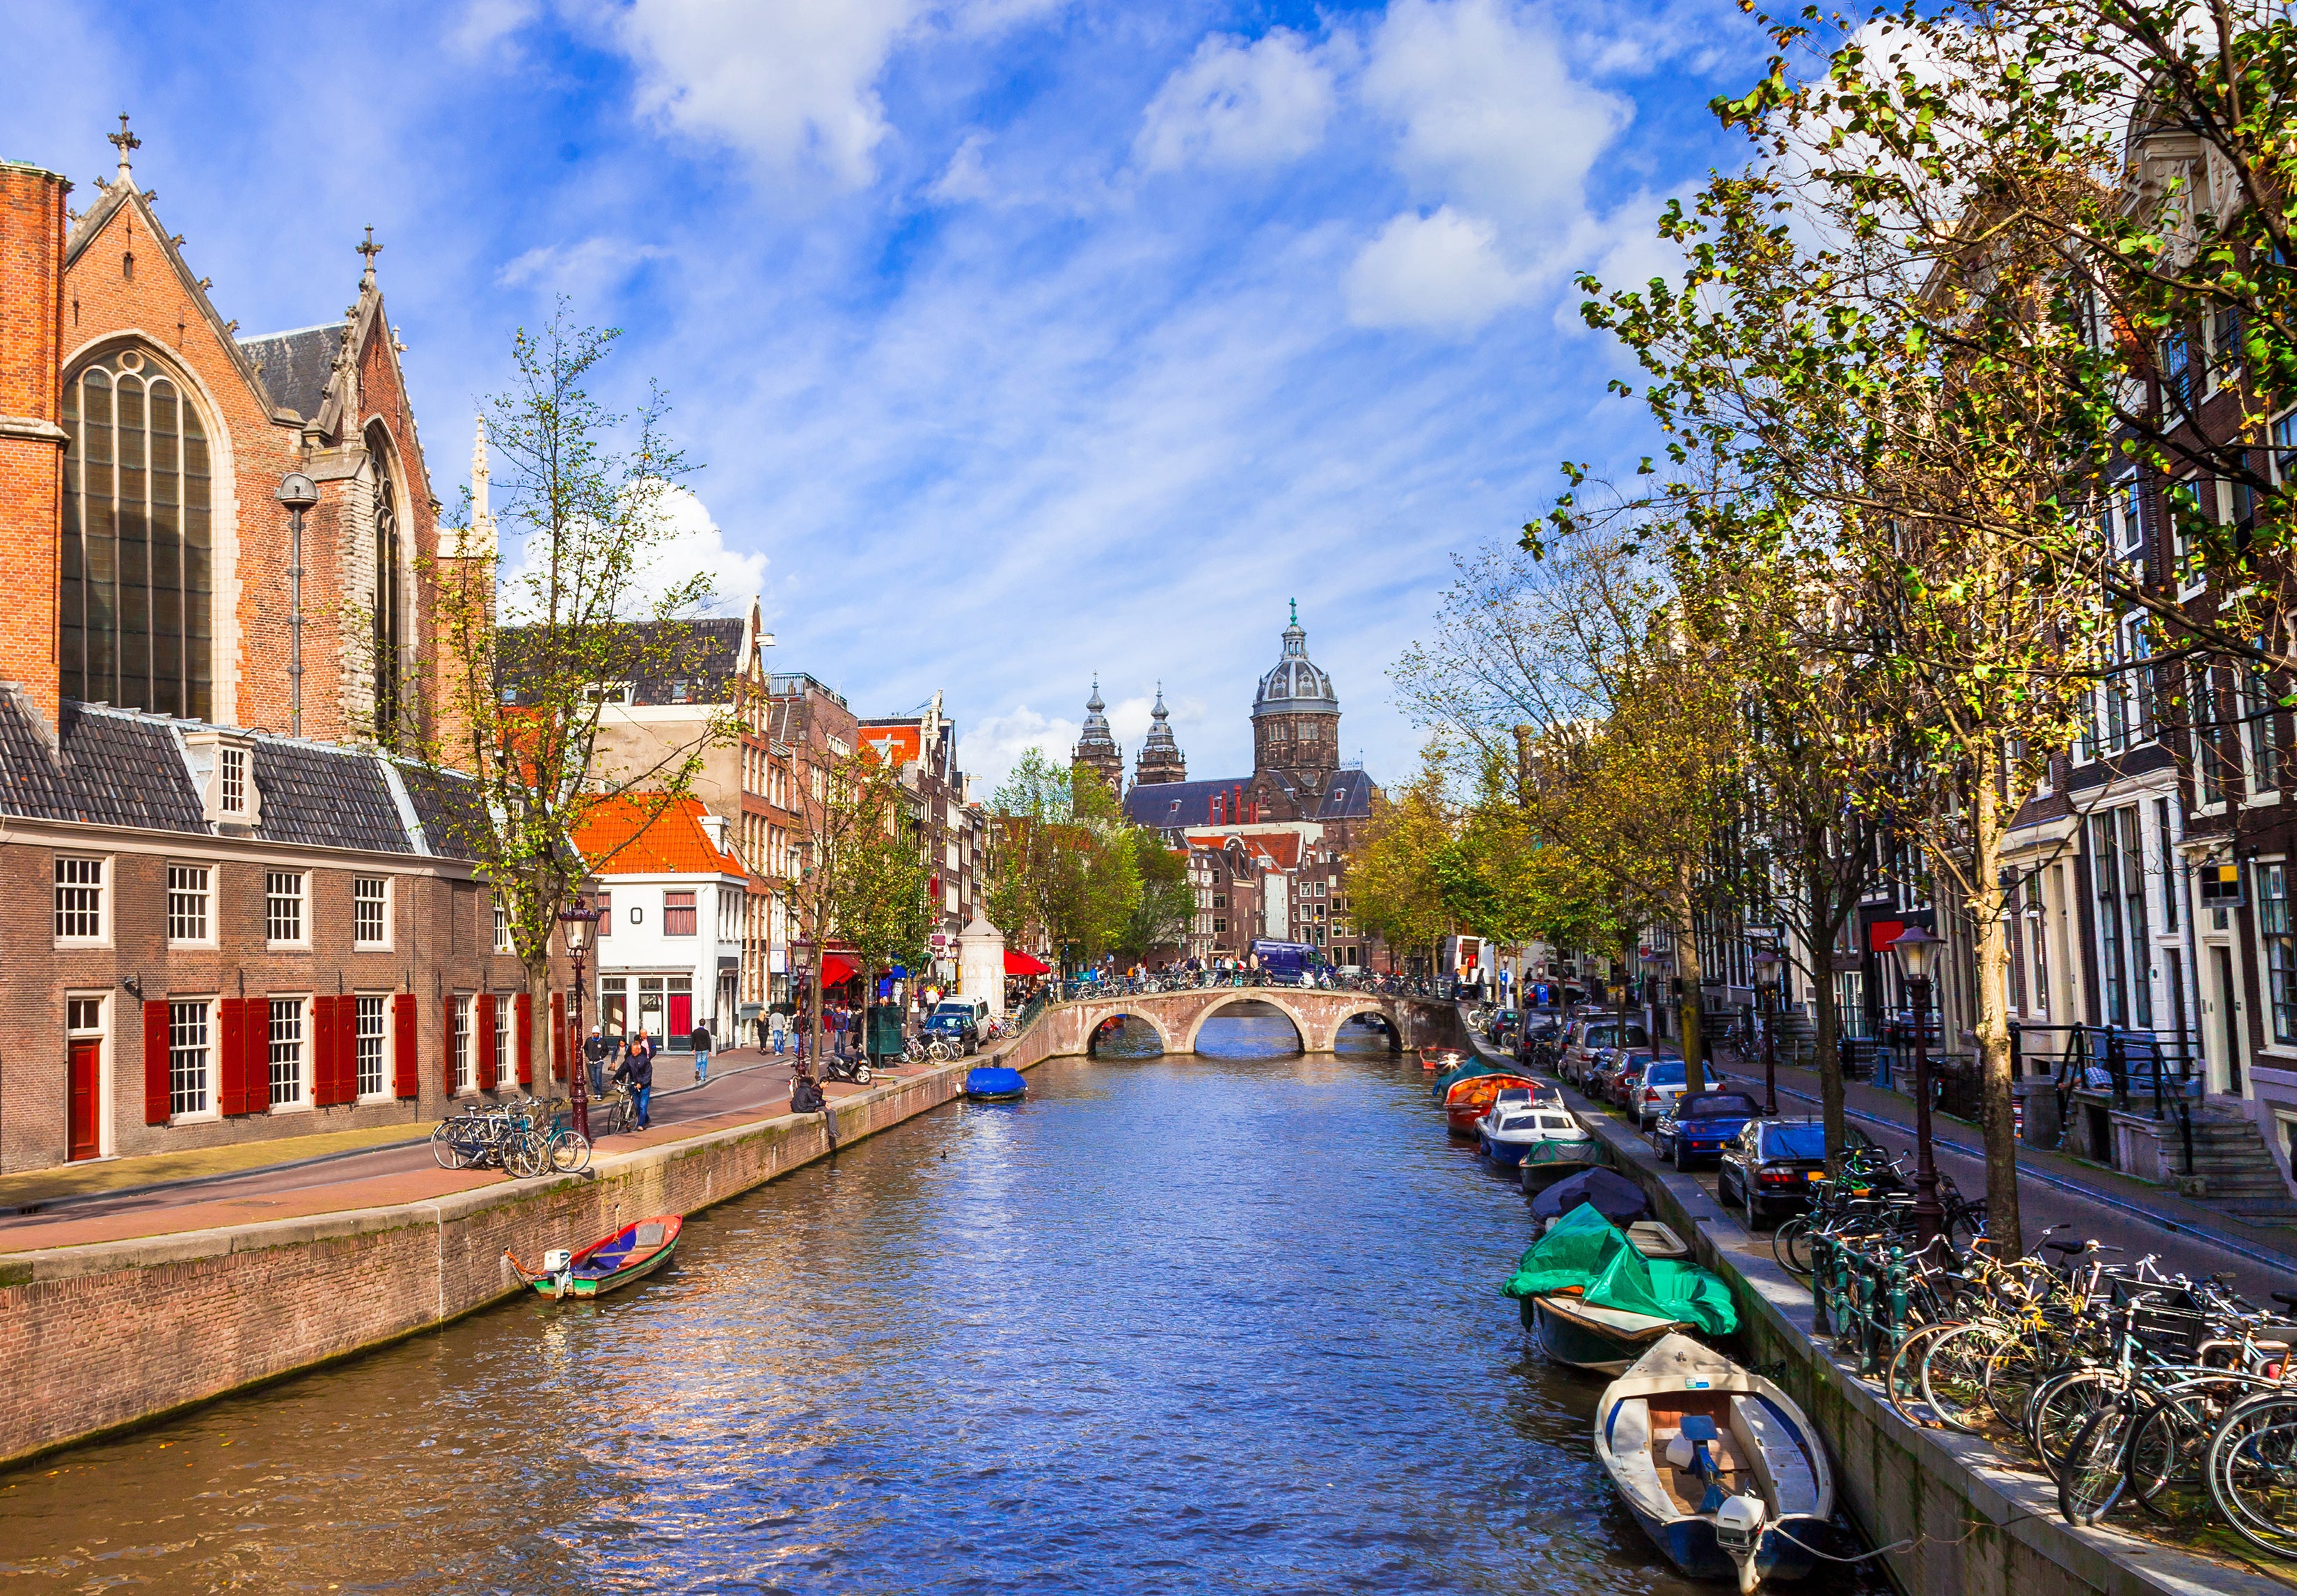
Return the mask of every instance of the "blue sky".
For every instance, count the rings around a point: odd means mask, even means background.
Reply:
[[[1249,697],[1297,596],[1314,657],[1338,679],[1345,745],[1384,780],[1411,770],[1417,737],[1390,706],[1385,670],[1427,622],[1453,552],[1509,536],[1553,494],[1560,458],[1629,459],[1649,448],[1633,409],[1602,392],[1620,360],[1577,324],[1574,269],[1637,281],[1665,264],[1650,235],[1660,203],[1739,152],[1716,134],[1705,102],[1758,71],[1764,43],[1729,0],[1601,4],[1436,0],[1333,7],[1030,0],[555,3],[192,7],[0,2],[12,57],[0,70],[0,152],[88,181],[111,166],[103,135],[127,109],[144,141],[136,169],[223,311],[251,333],[335,319],[355,288],[361,229],[375,226],[437,494],[450,504],[465,477],[476,399],[502,383],[510,331],[569,293],[580,317],[628,330],[613,369],[630,392],[659,379],[700,473],[680,559],[712,569],[729,600],[759,591],[779,640],[772,662],[831,681],[866,713],[907,711],[942,689],[972,768],[994,777],[1030,741],[1066,745],[1096,670],[1129,753],[1160,679],[1193,776],[1249,770]]]

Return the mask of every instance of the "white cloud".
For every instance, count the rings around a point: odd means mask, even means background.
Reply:
[[[689,489],[673,487],[665,496],[663,512],[669,525],[669,537],[646,553],[637,581],[638,598],[654,601],[700,575],[708,579],[712,593],[709,613],[743,614],[751,597],[762,592],[769,558],[763,552],[745,552],[728,547],[723,531],[699,498]],[[531,573],[539,571],[547,548],[547,536],[539,530],[527,537],[519,565],[504,572],[504,586],[522,589]]]
[[[1334,104],[1332,73],[1301,36],[1280,27],[1253,42],[1230,36],[1213,36],[1203,40],[1190,62],[1173,73],[1148,104],[1135,145],[1135,158],[1148,171],[1169,170],[1189,166],[1238,167],[1281,163],[1305,156],[1320,144]]]
[[[1444,207],[1425,217],[1408,212],[1391,219],[1359,255],[1346,275],[1345,286],[1350,320],[1362,326],[1410,326],[1448,332],[1471,332],[1526,294],[1527,279],[1511,270],[1498,251],[1495,229],[1490,222]]]
[[[1553,222],[1555,210],[1575,215],[1581,207],[1581,185],[1597,157],[1629,123],[1631,105],[1575,78],[1555,38],[1504,0],[1395,0],[1371,41],[1362,87],[1367,104],[1401,126],[1396,164],[1423,192],[1513,224]]]
[[[949,204],[987,199],[992,192],[984,166],[983,154],[988,142],[987,136],[977,131],[966,135],[941,176],[927,190],[927,197],[938,202]]]
[[[668,258],[669,250],[606,236],[594,236],[572,245],[547,244],[530,249],[505,265],[498,276],[505,287],[538,287],[581,300],[591,300],[616,287],[644,260]]]
[[[891,130],[876,83],[893,46],[921,13],[918,0],[784,0],[767,7],[725,0],[636,0],[616,22],[618,37],[639,69],[638,109],[689,135],[725,141],[774,169],[818,168],[845,186],[863,186],[875,176],[875,152]]]
[[[478,56],[529,25],[540,12],[540,0],[469,0],[458,22],[449,31],[448,43],[457,53],[466,56]]]
[[[1008,714],[984,716],[960,732],[959,765],[985,794],[1000,783],[1026,750],[1036,747],[1059,764],[1066,764],[1082,731],[1081,722],[1041,714],[1022,703]]]

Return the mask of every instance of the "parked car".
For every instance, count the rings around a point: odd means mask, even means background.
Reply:
[[[1516,1052],[1519,1061],[1529,1066],[1552,1069],[1555,1067],[1566,1031],[1565,1023],[1559,1015],[1533,1013],[1526,1016]]]
[[[1522,1019],[1519,1010],[1511,1008],[1499,1008],[1491,1016],[1486,1030],[1487,1039],[1496,1047],[1506,1048]]]
[[[1744,1091],[1717,1090],[1687,1102],[1677,1097],[1649,1129],[1655,1154],[1673,1163],[1678,1170],[1687,1170],[1696,1162],[1711,1156],[1719,1157],[1751,1121],[1761,1118],[1760,1106]]]
[[[1809,1188],[1824,1176],[1824,1122],[1815,1118],[1758,1120],[1748,1123],[1722,1152],[1717,1181],[1718,1202],[1736,1202],[1747,1209],[1750,1224],[1799,1212],[1807,1205]],[[1876,1144],[1857,1126],[1846,1126],[1847,1148],[1871,1148]]]
[[[1638,1130],[1646,1130],[1672,1107],[1686,1088],[1687,1063],[1679,1057],[1657,1058],[1635,1082],[1632,1101],[1622,1101],[1636,1114]],[[1704,1091],[1711,1092],[1722,1090],[1725,1080],[1710,1061],[1702,1070]]]
[[[1647,1047],[1620,1047],[1606,1050],[1588,1074],[1588,1095],[1616,1105],[1625,1103],[1626,1081],[1640,1073],[1653,1058],[1660,1056],[1656,1049]]]
[[[923,1028],[926,1034],[956,1043],[966,1054],[977,1050],[982,1020],[985,1014],[985,1003],[960,1000],[941,1002],[926,1020]]]
[[[1650,1041],[1642,1024],[1616,1015],[1595,1015],[1573,1022],[1562,1049],[1559,1072],[1567,1081],[1584,1087],[1586,1074],[1599,1051],[1618,1047],[1647,1047]]]

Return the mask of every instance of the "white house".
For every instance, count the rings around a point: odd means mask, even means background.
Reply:
[[[597,905],[610,910],[597,926],[597,1019],[609,1035],[647,1031],[673,1051],[689,1051],[693,1025],[702,1019],[722,1047],[734,1042],[748,872],[729,847],[729,822],[690,797],[666,804],[640,794],[603,804],[588,818],[577,841],[602,888]]]

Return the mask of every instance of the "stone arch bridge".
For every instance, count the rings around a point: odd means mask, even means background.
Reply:
[[[1265,1005],[1291,1021],[1307,1053],[1332,1052],[1340,1026],[1359,1016],[1374,1016],[1386,1024],[1397,1049],[1462,1044],[1457,1012],[1449,1003],[1336,990],[1259,986],[1208,988],[1151,994],[1114,994],[1059,1003],[1048,1010],[1020,1041],[1020,1047],[1033,1057],[1089,1053],[1099,1028],[1110,1019],[1134,1018],[1150,1025],[1166,1053],[1194,1052],[1202,1025],[1220,1013],[1247,1003]]]

